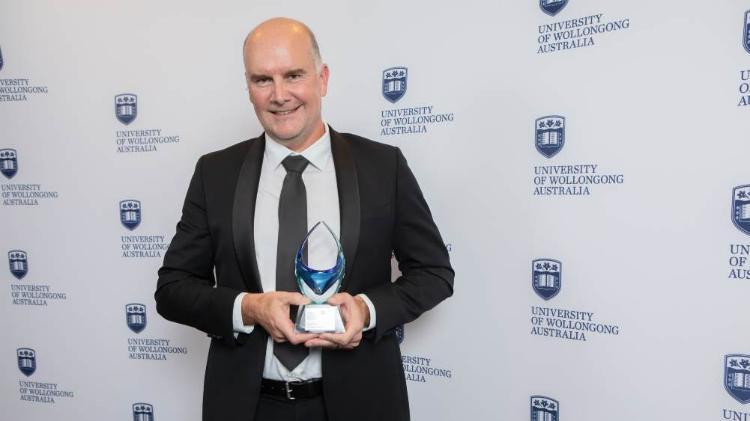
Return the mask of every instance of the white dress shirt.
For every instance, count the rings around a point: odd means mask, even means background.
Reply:
[[[278,216],[279,199],[286,171],[281,164],[282,160],[290,155],[303,155],[309,162],[302,175],[307,195],[307,225],[310,230],[318,221],[325,221],[337,238],[340,238],[340,225],[339,202],[335,169],[332,156],[329,129],[326,124],[323,136],[302,152],[297,153],[281,145],[266,134],[266,143],[256,199],[254,223],[254,246],[263,292],[275,291],[278,230],[279,225]],[[269,337],[266,352],[263,377],[268,379],[290,381],[314,379],[322,377],[321,364],[321,348],[311,348],[308,357],[290,372],[273,354],[273,339]],[[325,237],[311,236],[308,242],[308,265],[315,268],[327,268],[334,266],[336,252],[335,243],[331,241],[322,241]],[[255,327],[242,324],[241,301],[246,293],[242,292],[235,300],[233,311],[233,327],[235,332],[251,333]],[[371,301],[365,295],[360,294],[370,310],[370,323],[364,330],[375,328],[375,310]]]

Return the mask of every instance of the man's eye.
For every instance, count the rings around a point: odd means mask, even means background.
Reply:
[[[256,79],[255,83],[260,86],[267,85],[269,82],[270,84],[270,78],[258,78],[260,79]]]
[[[301,76],[300,74],[292,74],[288,76],[288,79],[292,80],[296,80],[302,77]]]

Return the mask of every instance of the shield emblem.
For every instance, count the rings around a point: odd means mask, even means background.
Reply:
[[[530,396],[530,421],[559,421],[559,404],[557,400],[543,396]]]
[[[145,328],[147,323],[146,314],[146,306],[142,304],[134,303],[125,305],[126,311],[126,322],[128,327],[136,334],[141,332]]]
[[[394,330],[399,345],[403,343],[404,337],[404,325],[402,324],[403,325],[396,326]]]
[[[133,421],[154,421],[153,409],[153,405],[146,403],[136,403],[132,405],[133,411]]]
[[[560,12],[567,4],[569,0],[539,0],[539,5],[542,11],[548,15],[553,16]]]
[[[28,270],[27,252],[20,250],[12,250],[8,252],[9,265],[11,274],[15,277],[20,280],[27,274]]]
[[[743,35],[743,46],[748,53],[750,53],[750,10],[746,11],[744,16]],[[1,56],[0,58],[0,67],[1,65]]]
[[[733,189],[732,210],[732,222],[739,230],[746,234],[750,235],[750,185],[741,185],[743,186],[738,186]]]
[[[725,355],[724,383],[725,389],[734,399],[743,404],[750,403],[750,355],[734,354]]]
[[[532,261],[532,283],[535,293],[545,300],[549,300],[558,294],[561,288],[561,261],[550,259],[536,259]]]
[[[16,174],[18,169],[17,154],[16,150],[12,149],[0,149],[0,171],[6,178],[10,179]]]
[[[538,118],[535,122],[535,146],[537,151],[547,158],[550,158],[558,153],[564,145],[565,137],[565,117],[556,115],[551,115]]]
[[[133,230],[140,224],[141,220],[141,206],[140,201],[136,200],[124,200],[120,202],[120,216],[121,222],[128,230]]]
[[[36,367],[36,363],[35,350],[28,348],[17,348],[18,368],[24,375],[28,376],[32,375],[35,371]]]
[[[115,108],[116,118],[122,123],[126,125],[132,122],[137,117],[137,96],[134,94],[126,94],[115,95]]]
[[[393,67],[383,71],[382,88],[383,96],[392,103],[395,103],[403,97],[407,88],[407,83],[408,69],[405,67]]]
[[[2,50],[0,48],[0,71],[2,68],[4,63],[2,54]]]

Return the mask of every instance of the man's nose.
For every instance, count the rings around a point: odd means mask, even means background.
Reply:
[[[284,80],[274,80],[273,84],[273,88],[271,100],[277,103],[282,104],[289,101],[289,92],[287,88],[286,84]]]

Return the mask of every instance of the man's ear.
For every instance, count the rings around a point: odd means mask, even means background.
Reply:
[[[320,86],[321,97],[325,96],[327,92],[327,88],[329,76],[330,72],[328,67],[326,64],[322,64],[321,69],[319,76],[319,80]]]

